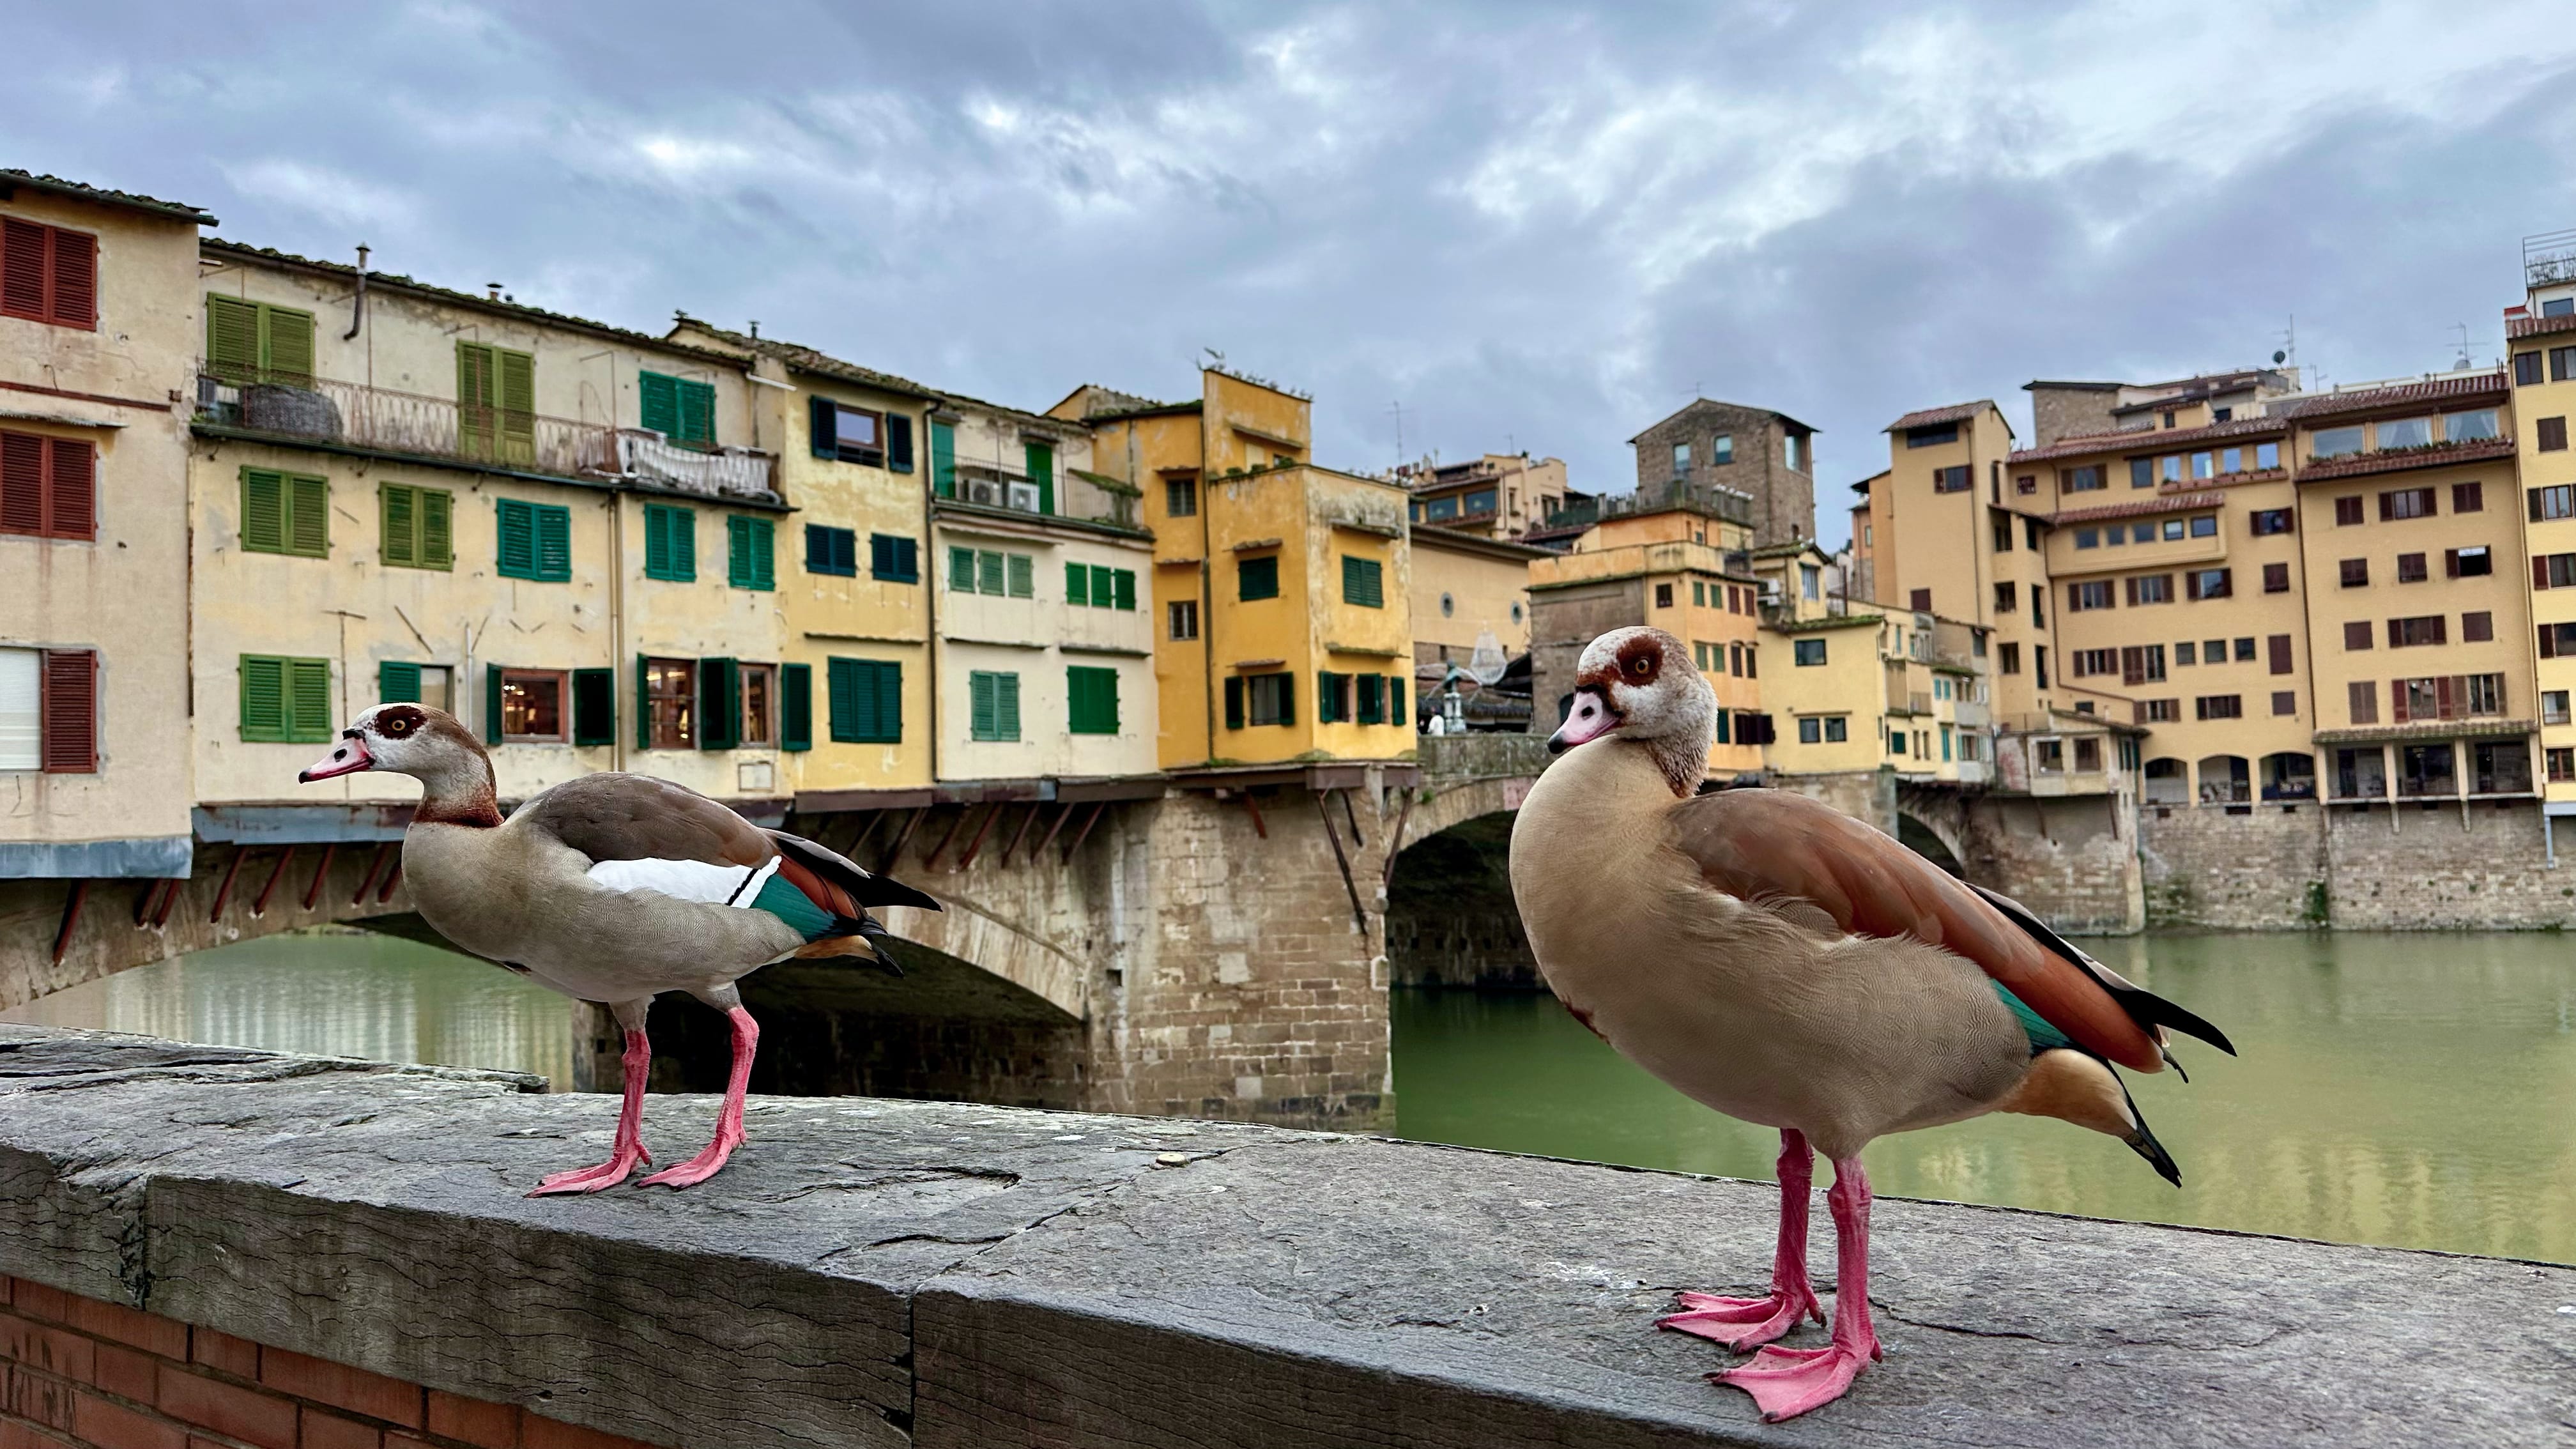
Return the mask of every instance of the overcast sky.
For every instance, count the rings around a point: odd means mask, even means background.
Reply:
[[[1994,396],[2025,431],[2032,377],[2151,379],[2257,361],[2296,317],[2299,358],[2339,383],[2451,366],[2462,322],[2477,361],[2496,357],[2523,234],[2576,225],[2576,30],[2555,3],[1723,4],[1515,5],[1004,5],[608,4],[162,4],[18,6],[8,48],[48,62],[16,69],[0,99],[0,163],[204,205],[229,239],[340,259],[365,240],[378,267],[659,332],[678,307],[962,392],[1040,409],[1086,380],[1159,397],[1191,396],[1200,349],[1314,394],[1319,462],[1374,471],[1405,455],[1525,449],[1568,459],[1577,487],[1631,487],[1630,436],[1700,393],[1783,410],[1819,427],[1820,531],[1840,540],[1848,483],[1885,465],[1881,427],[1905,409]]]

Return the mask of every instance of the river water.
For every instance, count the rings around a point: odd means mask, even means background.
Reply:
[[[2183,1168],[2186,1186],[2176,1191],[2118,1142],[2053,1121],[1999,1117],[1880,1140],[1864,1156],[1877,1192],[2330,1239],[2576,1262],[2576,943],[2554,934],[2159,935],[2088,943],[2116,969],[2218,1022],[2240,1046],[2236,1060],[2189,1040],[2175,1046],[2194,1078],[2188,1086],[2168,1074],[2133,1082],[2142,1111]],[[269,938],[117,975],[8,1012],[4,1018],[267,1048],[530,1071],[563,1084],[571,1071],[567,1008],[560,997],[490,966],[395,938],[340,934]],[[1543,994],[1399,990],[1393,1006],[1398,1133],[1417,1139],[1751,1178],[1769,1176],[1777,1137],[1691,1104],[1615,1056]]]

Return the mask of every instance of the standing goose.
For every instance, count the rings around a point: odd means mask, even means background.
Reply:
[[[1704,1106],[1781,1131],[1781,1216],[1770,1294],[1753,1300],[1689,1293],[1661,1324],[1759,1354],[1713,1379],[1749,1390],[1767,1420],[1786,1419],[1836,1399],[1881,1351],[1868,1316],[1867,1275],[1869,1192],[1859,1153],[1874,1137],[2003,1111],[2059,1118],[2119,1138],[2177,1185],[2180,1171],[2146,1126],[2110,1064],[2160,1071],[2168,1025],[2233,1053],[2217,1028],[2110,973],[2006,898],[1956,880],[1870,826],[1795,793],[1753,789],[1695,795],[1714,733],[1716,701],[1681,640],[1654,628],[1624,628],[1598,637],[1582,653],[1571,714],[1548,745],[1563,756],[1532,787],[1514,825],[1509,872],[1539,968],[1571,1013],[1617,1050]],[[1805,1267],[1812,1150],[1830,1158],[1839,1273],[1829,1347],[1769,1347],[1809,1315],[1824,1320]]]
[[[733,1063],[715,1137],[697,1157],[644,1179],[642,1184],[687,1187],[714,1175],[743,1140],[743,1105],[759,1034],[733,983],[760,967],[789,957],[860,956],[901,975],[875,941],[887,932],[865,909],[889,904],[939,910],[928,895],[869,873],[811,840],[754,826],[724,806],[679,785],[635,773],[601,773],[559,784],[530,799],[505,821],[498,807],[490,758],[482,745],[449,714],[415,704],[393,702],[360,713],[330,754],[298,777],[305,783],[376,769],[421,780],[425,791],[404,840],[401,867],[422,917],[451,942],[575,998],[608,1005],[624,1032],[624,1098],[609,1162],[545,1177],[530,1195],[596,1191],[619,1184],[651,1157],[639,1141],[642,1101],[651,1058],[646,1016],[656,993],[682,990],[729,1016]]]

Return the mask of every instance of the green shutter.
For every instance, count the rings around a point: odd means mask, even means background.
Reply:
[[[260,320],[262,339],[262,370],[266,379],[288,385],[310,387],[314,371],[314,318],[311,312],[262,304]]]
[[[497,517],[497,569],[501,576],[524,579],[536,578],[536,554],[535,527],[532,506],[519,500],[501,499],[496,501]]]
[[[1356,721],[1361,724],[1378,724],[1384,721],[1384,678],[1373,674],[1364,674],[1356,677]]]
[[[276,471],[245,467],[240,471],[241,491],[240,540],[242,548],[249,551],[284,552],[286,548],[286,486],[284,476]]]
[[[584,746],[604,746],[613,744],[615,739],[614,704],[615,692],[614,669],[596,668],[574,669],[572,677],[573,743]]]
[[[826,666],[826,719],[829,736],[834,742],[854,742],[859,740],[857,708],[859,661],[840,657],[829,657]]]
[[[698,712],[698,745],[703,750],[729,749],[738,746],[740,725],[739,668],[737,660],[727,657],[710,657],[700,659],[698,666],[699,705]]]
[[[337,734],[331,699],[329,660],[315,658],[286,659],[287,706],[290,718],[288,739],[303,742],[328,742]]]
[[[970,738],[977,740],[991,740],[996,738],[996,675],[980,671],[970,672]]]
[[[1317,706],[1317,722],[1322,723],[1334,722],[1338,692],[1334,686],[1335,675],[1328,671],[1319,671],[1317,675],[1318,683]]]
[[[239,734],[244,741],[263,742],[283,741],[288,738],[284,679],[285,661],[276,657],[245,655],[239,657]]]
[[[440,570],[451,570],[453,565],[452,528],[452,494],[443,490],[417,489],[420,506],[418,555],[420,566]]]
[[[537,569],[535,577],[541,581],[565,582],[571,578],[569,533],[570,509],[560,506],[540,505],[534,507],[537,549]]]
[[[1275,600],[1279,595],[1278,558],[1275,554],[1253,558],[1238,559],[1239,601]]]
[[[1135,606],[1136,590],[1136,576],[1133,570],[1116,570],[1112,577],[1115,609],[1133,612]]]
[[[492,454],[495,438],[495,390],[493,350],[490,345],[461,341],[457,344],[459,449],[470,456],[487,457]]]
[[[1344,554],[1342,561],[1344,602],[1364,607],[1383,608],[1382,565],[1377,561]]]
[[[973,549],[953,546],[949,550],[948,571],[951,591],[970,592],[977,591],[978,555]]]
[[[527,353],[493,348],[497,367],[500,444],[499,456],[505,461],[527,467],[535,462],[534,427],[533,355]]]
[[[695,512],[688,509],[673,509],[678,516],[669,526],[671,530],[669,540],[671,566],[674,578],[683,581],[695,581]]]
[[[876,696],[876,720],[879,742],[898,743],[902,738],[902,691],[900,662],[880,662],[875,665],[873,671]]]
[[[1279,676],[1281,683],[1281,710],[1279,724],[1285,726],[1293,725],[1295,721],[1294,688],[1295,673],[1284,673]]]
[[[976,572],[978,592],[989,595],[1002,595],[1006,590],[1002,555],[998,552],[986,550],[976,553],[977,567]]]
[[[809,452],[817,458],[837,459],[836,414],[834,403],[826,397],[809,394]]]
[[[658,432],[677,442],[680,437],[679,379],[651,371],[640,371],[639,376],[639,423],[644,430]]]
[[[712,448],[715,442],[714,410],[715,395],[712,383],[685,381],[677,384],[678,429],[675,440],[697,448]]]
[[[393,661],[381,661],[379,667],[379,703],[420,702],[421,666],[416,663]]]
[[[774,527],[771,520],[731,514],[727,519],[729,550],[728,580],[733,587],[755,590],[774,589]]]
[[[953,426],[933,420],[930,427],[932,469],[935,496],[953,499],[956,495],[955,437]]]
[[[635,686],[635,748],[640,751],[651,748],[651,714],[648,657],[639,653],[635,658],[634,678]]]
[[[912,419],[907,415],[889,412],[885,415],[884,424],[887,447],[887,467],[890,472],[908,474],[914,471]]]
[[[1386,716],[1388,722],[1410,726],[1412,719],[1406,704],[1405,680],[1401,675],[1386,677],[1386,695],[1387,701]]]
[[[1114,734],[1118,733],[1117,671],[1111,668],[1072,666],[1067,669],[1069,731],[1078,734]]]
[[[1068,605],[1086,605],[1090,603],[1089,590],[1090,569],[1086,565],[1069,561],[1066,565],[1066,589],[1065,600]]]
[[[1008,596],[1015,598],[1034,598],[1034,560],[1031,555],[1019,554],[1007,554]]]
[[[995,705],[995,725],[998,739],[1017,742],[1021,737],[1020,730],[1019,695],[1020,677],[1015,671],[996,674]]]
[[[504,692],[503,665],[487,664],[484,681],[484,706],[485,736],[487,744],[498,745],[504,741],[504,721],[503,698]]]
[[[257,305],[235,298],[211,294],[206,297],[207,333],[206,354],[209,373],[222,382],[239,385],[255,381],[259,365],[259,311]]]
[[[412,487],[380,483],[380,555],[382,563],[389,566],[417,566],[419,562],[419,490]]]
[[[1051,444],[1033,443],[1024,444],[1024,455],[1028,476],[1037,487],[1040,513],[1050,515],[1054,514],[1054,450]]]
[[[670,505],[646,504],[645,508],[646,538],[646,576],[655,579],[684,582],[694,581],[694,510]]]
[[[1224,703],[1225,727],[1230,730],[1240,730],[1244,728],[1244,680],[1239,675],[1224,679]]]
[[[804,751],[812,749],[811,665],[802,663],[785,663],[780,666],[781,696],[780,746],[785,751]]]
[[[291,475],[286,478],[287,518],[287,552],[298,556],[328,557],[329,492],[327,479],[307,475]]]

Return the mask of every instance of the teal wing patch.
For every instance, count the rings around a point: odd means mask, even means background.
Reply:
[[[752,907],[770,912],[792,927],[809,943],[833,933],[834,918],[780,873],[773,873],[751,903]]]
[[[1989,980],[1997,995],[2016,1017],[2030,1043],[2033,1054],[2047,1050],[2074,1047],[2074,1042],[2066,1034],[2040,1016],[2002,983]]]

